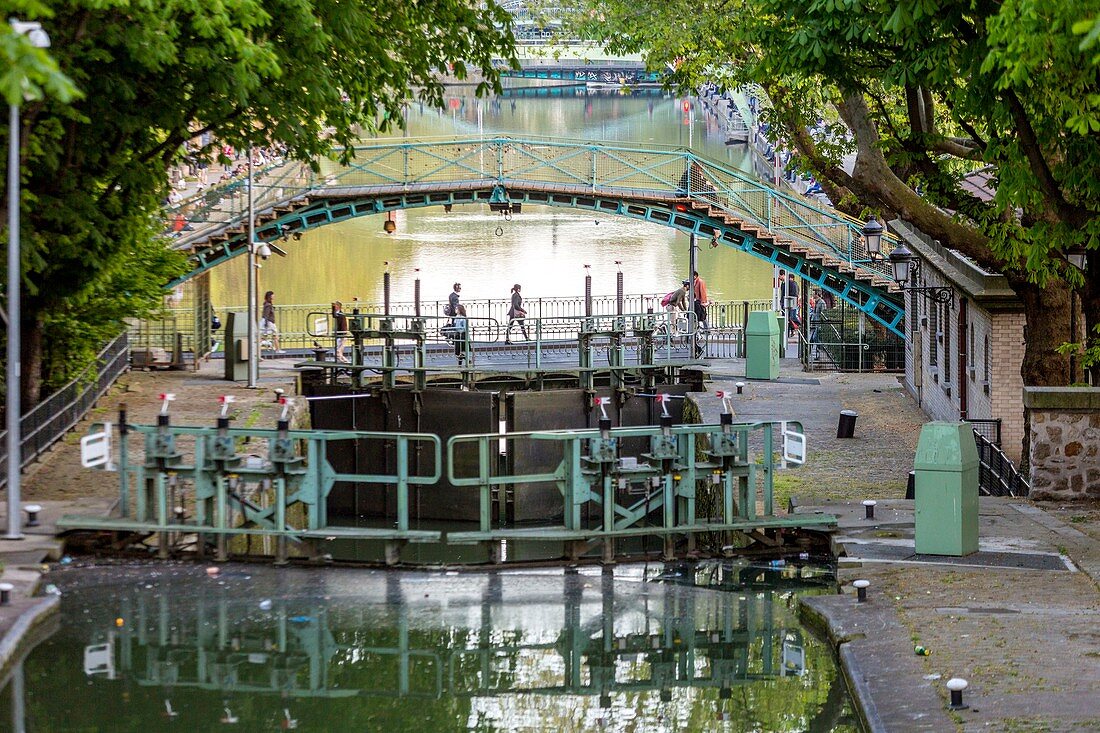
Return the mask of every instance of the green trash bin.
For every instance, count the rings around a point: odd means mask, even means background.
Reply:
[[[919,554],[965,556],[978,551],[978,455],[972,428],[965,422],[931,422],[924,425],[921,432],[914,461],[915,551]]]
[[[750,313],[746,330],[746,360],[745,377],[751,379],[775,380],[779,375],[779,366],[781,339],[781,332],[775,314],[769,311],[755,311]]]

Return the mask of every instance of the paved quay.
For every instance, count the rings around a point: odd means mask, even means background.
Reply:
[[[1100,731],[1100,520],[1100,506],[1055,504],[986,497],[980,501],[980,553],[969,558],[939,558],[913,555],[913,503],[902,498],[923,416],[892,374],[804,373],[796,362],[784,360],[778,382],[744,381],[742,360],[714,362],[712,390],[696,396],[704,419],[716,421],[721,405],[713,391],[746,382],[732,404],[738,420],[781,419],[802,421],[808,438],[809,462],[776,475],[777,505],[798,512],[829,512],[841,517],[835,540],[842,594],[808,599],[802,614],[835,644],[857,705],[870,730],[909,731]],[[0,541],[3,580],[16,585],[12,604],[0,607],[0,667],[5,669],[31,646],[17,642],[30,627],[49,622],[57,598],[43,593],[50,581],[42,563],[61,562],[63,548],[52,536],[52,522],[63,513],[108,511],[117,493],[113,475],[79,468],[77,443],[91,422],[116,419],[119,402],[127,404],[132,422],[154,422],[161,392],[174,392],[173,423],[213,425],[218,394],[236,395],[237,425],[271,426],[277,417],[274,388],[293,390],[293,359],[263,361],[260,389],[253,390],[221,380],[221,362],[204,363],[198,372],[131,372],[106,396],[83,424],[27,471],[23,498],[43,505],[42,525],[22,541]],[[947,678],[966,678],[965,710],[948,710]],[[853,439],[835,438],[840,409],[859,412]],[[857,604],[851,582],[859,577],[870,581],[868,602]],[[862,499],[878,499],[875,520],[865,520]],[[931,652],[918,657],[916,644]]]

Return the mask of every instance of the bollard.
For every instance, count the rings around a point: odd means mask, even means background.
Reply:
[[[858,413],[852,410],[841,410],[839,418],[837,432],[837,439],[852,438],[854,435],[854,430]]]
[[[286,391],[282,388],[276,388],[273,390],[274,394],[274,402],[278,404]]]
[[[28,516],[25,527],[35,527],[39,526],[37,515],[42,509],[41,505],[33,504],[27,504],[23,507]]]
[[[967,680],[960,678],[952,678],[945,684],[950,693],[950,702],[949,709],[956,710],[966,709],[967,707],[962,700],[962,693],[968,686]]]
[[[9,605],[11,598],[11,592],[14,588],[13,584],[4,582],[6,583],[0,583],[0,605]]]
[[[745,384],[744,382],[736,382],[735,385],[737,393],[738,394],[742,394]]]
[[[874,519],[874,510],[877,503],[875,500],[864,500],[862,503],[865,509],[865,519]]]
[[[905,500],[915,500],[915,471],[912,470],[908,472]]]
[[[857,602],[862,603],[867,601],[867,589],[870,584],[867,580],[860,579],[853,582],[853,586],[857,589]]]

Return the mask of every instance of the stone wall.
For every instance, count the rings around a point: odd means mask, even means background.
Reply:
[[[1100,498],[1100,388],[1082,388],[1024,387],[1024,405],[1030,437],[1030,478],[1032,498],[1065,500]]]

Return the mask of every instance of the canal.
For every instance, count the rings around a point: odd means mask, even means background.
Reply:
[[[613,294],[620,261],[627,293],[665,293],[675,288],[688,272],[688,236],[665,227],[636,220],[559,208],[526,206],[510,222],[480,205],[455,207],[449,214],[439,207],[398,211],[394,234],[382,232],[383,216],[367,216],[305,232],[300,242],[289,242],[287,257],[273,257],[262,264],[258,292],[273,290],[280,304],[322,304],[337,300],[382,301],[382,273],[388,268],[392,272],[394,301],[413,301],[413,279],[420,277],[424,300],[444,300],[456,281],[462,282],[464,300],[508,299],[513,283],[522,283],[524,298],[582,295],[587,264],[596,294]],[[507,96],[477,101],[470,87],[452,87],[442,112],[411,105],[407,116],[409,137],[498,135],[533,136],[629,142],[633,144],[690,147],[702,155],[736,169],[750,170],[749,147],[725,145],[725,127],[703,113],[698,101],[641,90],[634,94],[574,87],[555,90],[556,96]],[[769,300],[772,293],[772,267],[746,254],[703,244],[698,253],[698,269],[707,282],[711,300]],[[216,307],[243,305],[246,301],[246,262],[238,257],[212,272],[212,298]]]
[[[835,592],[834,567],[792,557],[784,564],[740,560],[669,565],[622,565],[615,569],[526,569],[503,572],[395,572],[226,565],[214,576],[195,564],[121,563],[105,567],[65,565],[46,576],[62,592],[60,624],[8,676],[13,680],[0,695],[0,728],[33,731],[212,731],[235,725],[238,730],[380,731],[533,730],[588,731],[858,731],[845,689],[828,647],[799,626],[796,601],[800,595]]]

